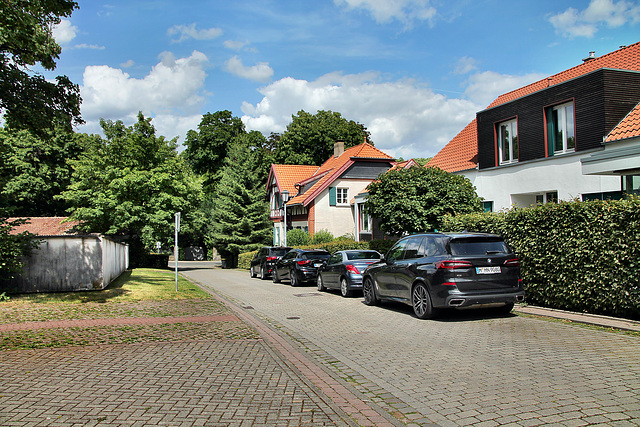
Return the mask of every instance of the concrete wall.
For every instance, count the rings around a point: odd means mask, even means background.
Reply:
[[[30,292],[52,292],[94,290],[101,290],[128,268],[128,246],[101,236],[53,236],[38,238],[41,242],[38,249],[34,250],[31,256],[24,259],[23,271],[22,275],[10,281],[5,281],[0,284],[0,288],[15,292],[25,293]]]
[[[494,211],[511,208],[512,206],[527,207],[535,203],[537,195],[545,194],[549,192],[557,191],[559,200],[571,200],[575,198],[580,198],[582,194],[617,191],[621,190],[620,177],[614,176],[582,175],[581,159],[590,156],[586,153],[577,153],[561,156],[557,156],[543,160],[518,163],[508,166],[489,169],[465,171],[460,173],[468,178],[476,188],[478,195],[486,200],[494,202]]]

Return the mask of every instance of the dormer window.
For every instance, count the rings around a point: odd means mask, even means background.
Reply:
[[[546,114],[547,124],[547,137],[548,141],[549,155],[563,154],[575,151],[575,131],[574,108],[573,102],[566,103],[547,108]]]
[[[518,143],[518,134],[517,119],[516,118],[497,124],[497,129],[499,164],[507,164],[517,162],[519,158]]]

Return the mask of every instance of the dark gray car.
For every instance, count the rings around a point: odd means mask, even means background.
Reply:
[[[440,309],[479,306],[495,306],[506,312],[511,311],[515,302],[524,300],[525,292],[523,288],[520,271],[520,261],[500,236],[480,233],[461,233],[453,234],[434,233],[409,236],[398,241],[389,251],[383,261],[372,265],[364,272],[363,279],[364,302],[368,305],[375,305],[381,300],[399,301],[411,305],[417,317],[425,319],[434,317]]]
[[[381,260],[382,255],[376,251],[370,250],[346,250],[333,253],[329,259],[319,269],[317,281],[317,287],[320,292],[326,289],[340,289],[342,297],[348,297],[352,295],[354,290],[362,290],[362,274],[368,266]]]
[[[316,282],[318,268],[330,257],[330,253],[321,249],[306,250],[298,249],[293,249],[285,255],[275,264],[272,274],[272,279],[274,283],[278,283],[283,279],[289,279],[291,286],[297,286],[306,282]]]

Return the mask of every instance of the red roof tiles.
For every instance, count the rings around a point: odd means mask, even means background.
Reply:
[[[60,235],[75,234],[73,229],[80,223],[77,221],[62,222],[68,218],[66,217],[33,217],[29,218],[10,218],[7,220],[11,221],[19,219],[27,219],[27,223],[17,226],[11,230],[10,234],[15,235],[27,231],[35,235],[46,236],[55,236]]]
[[[591,59],[576,66],[547,78],[499,96],[486,108],[491,108],[547,88],[552,85],[558,84],[602,68],[618,69],[640,71],[640,42],[638,42],[605,55]],[[477,164],[477,131],[476,118],[447,144],[432,160],[427,163],[426,167],[435,166],[449,172],[461,171],[475,168]],[[637,136],[640,118],[632,112],[607,137],[607,142]],[[638,110],[637,106],[634,111]]]
[[[638,104],[606,137],[605,142],[612,142],[640,136],[640,104]]]
[[[640,42],[638,42],[605,55],[588,60],[581,64],[547,78],[499,96],[486,108],[490,108],[505,103],[546,88],[586,74],[593,71],[603,68],[621,69],[628,70],[640,71]]]
[[[448,172],[454,172],[476,168],[478,151],[477,144],[477,129],[476,118],[469,124],[428,162],[425,167],[437,167]]]

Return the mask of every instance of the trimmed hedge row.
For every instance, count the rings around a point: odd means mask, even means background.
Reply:
[[[393,240],[375,240],[368,242],[357,242],[351,239],[338,239],[330,242],[315,244],[316,245],[296,246],[296,248],[303,249],[323,249],[331,253],[342,250],[357,249],[372,249],[384,254],[389,250],[395,241]],[[257,251],[250,252],[239,254],[238,261],[238,268],[248,270],[250,267],[250,263]]]
[[[518,208],[498,213],[472,214],[446,218],[442,231],[475,231],[501,234],[522,260],[522,273],[529,303],[559,309],[640,319],[640,198],[632,197],[626,200],[615,201],[563,202],[522,209]]]

